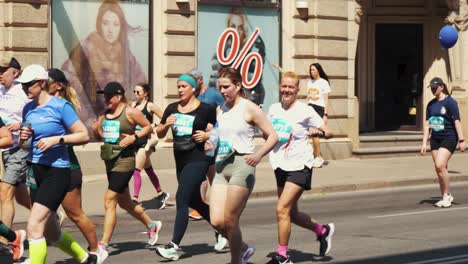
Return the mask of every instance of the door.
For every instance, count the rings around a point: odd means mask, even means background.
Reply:
[[[420,120],[422,116],[421,105],[422,97],[423,63],[423,47],[422,43],[423,35],[423,24],[385,24],[375,24],[375,109],[375,130],[379,131],[396,130],[415,130],[420,129]]]

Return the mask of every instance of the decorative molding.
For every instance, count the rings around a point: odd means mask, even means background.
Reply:
[[[468,27],[468,6],[466,0],[446,0],[449,11],[448,15],[445,19],[445,22],[449,23],[455,26],[458,30],[463,31],[465,31]]]
[[[4,23],[5,27],[25,27],[42,28],[48,28],[48,24],[46,23],[37,23],[19,22],[14,22],[10,23]]]
[[[191,10],[187,10],[186,12],[186,10],[174,9],[169,9],[164,12],[167,14],[173,14],[182,15],[186,16],[195,15],[195,11]]]
[[[177,51],[169,51],[165,53],[165,55],[170,56],[195,56],[195,52],[191,52]]]
[[[164,32],[166,33],[164,34],[169,35],[186,35],[195,36],[195,31],[191,31],[177,30],[168,30]]]
[[[336,40],[347,41],[350,39],[346,37],[330,36],[321,36],[317,35],[297,34],[292,36],[294,37],[292,38],[297,39],[317,39],[332,40]]]
[[[48,4],[48,0],[6,0],[3,2],[8,3],[19,3],[30,4],[34,4],[47,5]]]
[[[314,15],[300,16],[302,15],[300,15],[294,15],[293,18],[298,19],[317,19],[332,20],[343,21],[347,21],[348,19],[347,17],[333,16]]]
[[[42,52],[47,53],[48,51],[48,49],[46,48],[42,48],[24,47],[5,47],[5,51],[22,52]]]
[[[332,79],[343,80],[348,80],[348,76],[338,76],[330,75],[328,76],[330,81],[334,80]],[[301,79],[307,79],[311,77],[308,75],[299,75],[297,76]]]
[[[348,61],[348,57],[341,57],[325,56],[307,55],[295,55],[291,58],[296,59],[310,59],[325,60],[329,60],[344,61]]]

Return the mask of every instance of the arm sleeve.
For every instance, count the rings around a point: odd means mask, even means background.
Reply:
[[[160,124],[165,124],[167,119],[172,113],[173,104],[169,104],[171,105],[168,105],[164,111],[163,115],[161,119]]]
[[[453,98],[448,105],[450,113],[450,117],[451,117],[453,121],[460,120],[460,115],[458,105],[457,103]]]
[[[74,124],[75,122],[79,120],[79,118],[76,112],[69,102],[66,102],[63,107],[62,110],[62,121],[66,128],[68,128]]]
[[[324,79],[323,80],[323,84],[324,94],[330,93],[331,92],[331,88],[329,84],[329,82]]]
[[[431,104],[431,102],[429,102],[426,107],[426,121],[429,120],[430,117],[429,112],[429,108]]]
[[[215,107],[210,105],[207,109],[208,113],[207,114],[207,122],[210,123],[214,126],[216,124],[217,120],[216,113],[216,109]]]

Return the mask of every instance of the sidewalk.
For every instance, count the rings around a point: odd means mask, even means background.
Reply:
[[[423,157],[419,156],[376,159],[351,159],[330,161],[329,165],[313,170],[312,193],[325,193],[394,187],[434,183],[434,195],[438,194],[437,181],[433,163],[430,155]],[[83,187],[83,207],[88,215],[103,215],[103,196],[107,186],[106,175],[85,175]],[[252,196],[255,197],[276,196],[276,184],[273,172],[266,159],[257,168],[255,187]],[[457,152],[449,162],[449,172],[452,182],[459,181],[468,181],[468,153]],[[171,196],[169,202],[173,204],[177,185],[175,169],[156,170],[164,191],[169,192]],[[140,196],[140,201],[147,201],[153,199],[155,195],[154,189],[145,173],[142,173],[143,184]],[[22,208],[17,208],[15,222],[23,222],[27,220],[28,212]],[[133,181],[130,181],[130,192],[133,188]]]

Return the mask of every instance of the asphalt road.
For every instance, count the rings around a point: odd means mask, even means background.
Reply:
[[[320,259],[318,255],[318,244],[313,233],[294,226],[291,237],[289,253],[295,263],[321,262],[354,264],[387,263],[411,264],[460,263],[468,263],[468,183],[452,185],[452,192],[455,198],[455,203],[451,208],[443,209],[434,208],[433,204],[438,197],[438,190],[436,185],[394,189],[333,194],[303,197],[300,203],[301,210],[309,213],[321,223],[333,222],[337,227],[330,256]],[[271,198],[251,199],[243,215],[241,223],[245,241],[255,242],[257,250],[250,263],[268,263],[270,254],[276,249],[277,239],[275,216],[275,199]],[[166,262],[155,253],[155,247],[148,247],[145,242],[146,237],[143,226],[126,214],[118,215],[117,228],[111,244],[110,257],[106,263],[145,263]],[[212,248],[214,244],[214,233],[205,221],[190,222],[182,246],[185,253],[178,263],[229,263],[229,253],[215,253]],[[170,241],[175,211],[173,206],[161,211],[149,209],[155,205],[150,201],[145,203],[150,215],[164,222],[158,244],[164,244]],[[76,263],[61,252],[50,246],[47,263]],[[84,241],[78,229],[67,219],[63,226],[75,235],[84,246]],[[92,216],[98,227],[98,238],[102,231],[103,216]],[[24,227],[24,223],[16,226]]]

